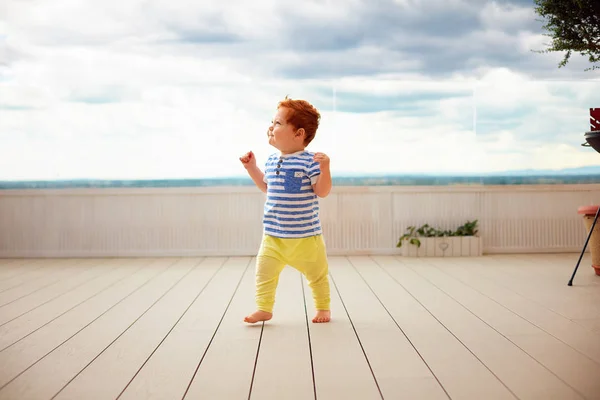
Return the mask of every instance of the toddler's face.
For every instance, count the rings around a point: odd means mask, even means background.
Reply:
[[[269,144],[283,152],[293,152],[298,150],[303,142],[303,135],[296,135],[297,131],[293,125],[287,123],[287,114],[288,110],[284,108],[279,108],[274,116],[272,123],[267,132],[268,136]]]

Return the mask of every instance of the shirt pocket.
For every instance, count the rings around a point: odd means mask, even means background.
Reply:
[[[284,177],[284,188],[287,193],[300,193],[301,191],[303,180],[305,176],[305,172],[301,169],[290,169],[286,171]]]

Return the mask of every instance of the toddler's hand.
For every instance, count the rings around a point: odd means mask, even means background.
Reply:
[[[252,151],[251,151],[240,157],[240,160],[245,168],[247,169],[256,166],[256,159]]]
[[[328,156],[326,154],[317,152],[314,156],[314,161],[315,161],[320,164],[319,165],[321,169],[326,168],[328,168],[330,164],[330,160]]]

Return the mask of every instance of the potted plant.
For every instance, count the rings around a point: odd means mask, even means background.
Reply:
[[[414,226],[407,227],[406,231],[399,239],[397,247],[402,249],[402,256],[423,257],[466,256],[480,256],[482,252],[481,238],[477,235],[478,231],[478,220],[468,221],[454,230],[441,230],[425,224],[418,228]]]

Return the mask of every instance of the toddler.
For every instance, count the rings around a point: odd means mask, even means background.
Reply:
[[[330,322],[330,290],[328,276],[328,263],[319,215],[318,197],[326,198],[332,187],[329,156],[322,153],[305,152],[305,147],[314,139],[320,120],[320,115],[317,109],[305,100],[292,100],[287,97],[279,103],[273,121],[267,132],[269,144],[279,150],[268,158],[264,173],[258,168],[254,154],[250,152],[239,158],[258,188],[267,194],[263,219],[263,238],[257,255],[256,270],[256,297],[257,310],[243,319],[248,323],[271,320],[279,276],[285,266],[290,265],[304,274],[312,291],[316,314],[312,321],[316,323]]]

